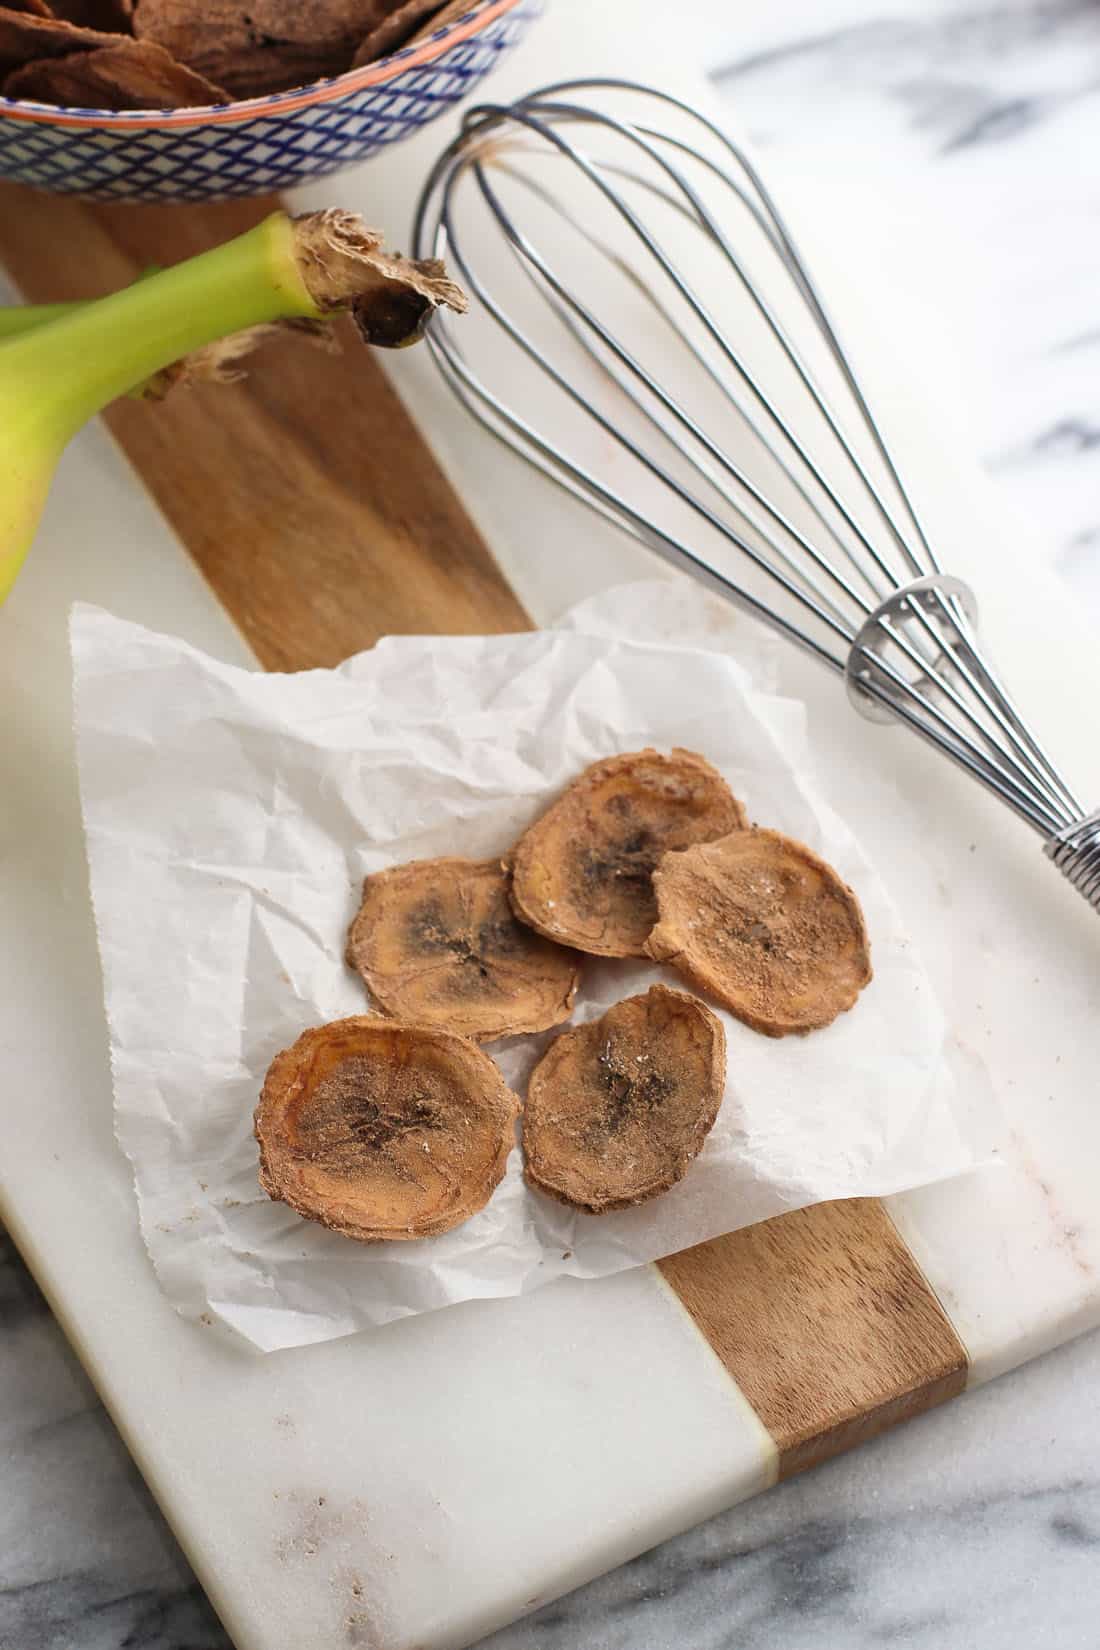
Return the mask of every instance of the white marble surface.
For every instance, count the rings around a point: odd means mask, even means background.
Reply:
[[[838,249],[873,294],[890,291],[898,343],[911,364],[923,359],[932,404],[953,404],[978,456],[1011,506],[1036,519],[1049,561],[1100,612],[1100,310],[1095,275],[1100,243],[1100,7],[1091,0],[783,0],[761,10],[712,0],[689,0],[701,20],[711,68],[722,96],[776,181],[787,170],[827,201]]]
[[[1100,459],[1100,311],[1093,278],[1100,237],[1100,5],[991,3],[982,10],[915,0],[872,8],[863,0],[777,0],[763,20],[756,10],[693,0],[723,89],[773,164],[829,190],[846,250],[892,291],[899,330],[924,342],[929,374],[949,383],[979,452],[1016,508],[1039,517],[1052,560],[1084,601],[1100,601],[1096,472]],[[744,1650],[850,1650],[890,1642],[934,1650],[1051,1644],[1061,1650],[1097,1645],[1100,1532],[1100,1343],[1084,1340],[809,1477],[742,1506],[493,1638],[494,1650],[658,1650],[726,1645]],[[8,1249],[0,1252],[0,1647],[9,1650],[218,1650],[227,1643],[40,1299]]]
[[[1085,1338],[855,1453],[740,1506],[491,1638],[484,1650],[843,1650],[902,1644],[909,1650],[1095,1650],[1100,1544],[1100,1458],[1096,1422],[1100,1341]],[[225,1637],[87,1382],[18,1261],[0,1249],[0,1638],[4,1650],[231,1650]]]

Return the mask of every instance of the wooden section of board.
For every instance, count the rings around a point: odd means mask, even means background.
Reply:
[[[288,670],[331,664],[393,632],[500,632],[530,625],[475,528],[380,369],[357,344],[336,358],[291,340],[256,358],[244,383],[179,392],[158,406],[126,401],[107,414],[116,437],[264,666]],[[825,1458],[961,1390],[966,1374],[965,1350],[880,1204],[865,1201],[815,1207],[686,1251],[661,1263],[661,1271],[776,1439],[784,1476]],[[104,206],[32,194],[0,186],[0,256],[27,297],[40,301],[89,296],[122,286],[151,263],[166,264],[246,228],[274,203],[173,208]]]
[[[859,1443],[963,1390],[967,1368],[965,1349],[879,1201],[853,1200],[791,1213],[682,1252],[658,1263],[661,1271],[763,1421],[778,1446],[780,1477],[787,1477]]]
[[[523,611],[375,359],[349,332],[339,354],[325,354],[305,340],[289,338],[259,350],[239,384],[203,386],[170,396],[161,405],[122,400],[105,414],[113,432],[263,665],[274,670],[334,664],[387,633],[439,632],[486,633],[530,628]],[[152,263],[169,264],[250,228],[277,204],[269,200],[186,208],[89,204],[0,185],[0,256],[23,293],[41,302],[100,295],[126,284]]]

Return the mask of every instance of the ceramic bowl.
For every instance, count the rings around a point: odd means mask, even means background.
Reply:
[[[0,176],[52,191],[74,193],[93,199],[145,201],[197,201],[264,194],[341,170],[420,129],[470,93],[520,39],[541,9],[541,0],[491,0],[424,39],[376,63],[309,86],[259,98],[203,108],[124,112],[56,107],[0,97]]]

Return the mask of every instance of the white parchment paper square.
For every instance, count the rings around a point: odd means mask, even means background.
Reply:
[[[980,1150],[947,1048],[944,1017],[880,883],[848,829],[813,795],[801,707],[768,694],[769,646],[757,630],[686,585],[660,581],[612,592],[578,609],[560,629],[505,638],[390,638],[337,669],[278,676],[227,666],[178,641],[81,605],[71,619],[79,770],[114,1073],[118,1139],[133,1164],[142,1232],[162,1286],[181,1313],[218,1322],[262,1351],[319,1341],[473,1297],[518,1295],[564,1274],[597,1278],[813,1201],[896,1191],[971,1168]],[[518,1148],[489,1207],[455,1231],[425,1242],[361,1246],[307,1222],[259,1191],[252,1114],[268,1062],[307,1026],[369,1008],[363,988],[342,957],[363,874],[416,856],[501,854],[568,781],[595,758],[648,745],[697,749],[719,767],[754,819],[795,835],[823,854],[859,892],[872,938],[875,978],[853,1011],[809,1038],[765,1039],[723,1014],[728,1043],[728,1085],[717,1124],[683,1182],[652,1204],[600,1217],[573,1212],[526,1189]],[[580,1021],[670,973],[648,964],[590,961],[574,1015]],[[547,1037],[523,1037],[489,1045],[518,1093]]]

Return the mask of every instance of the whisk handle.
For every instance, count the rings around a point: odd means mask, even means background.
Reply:
[[[1045,844],[1045,852],[1094,909],[1100,912],[1100,809],[1088,816],[1065,827],[1050,837]]]

